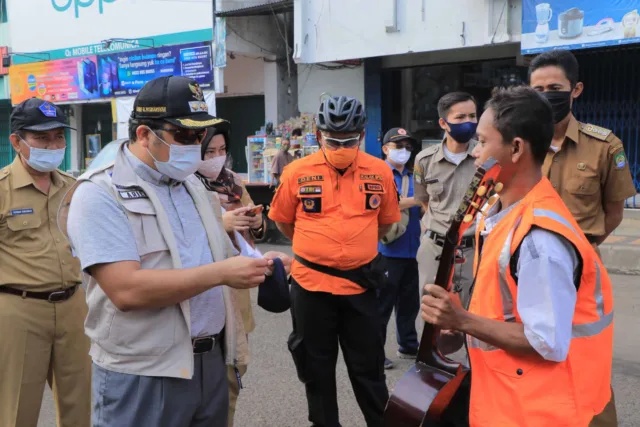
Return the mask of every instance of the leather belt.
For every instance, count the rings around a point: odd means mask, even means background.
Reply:
[[[209,352],[215,347],[215,343],[219,341],[220,334],[211,335],[211,336],[192,338],[192,346],[194,354],[201,354]]]
[[[426,230],[426,237],[434,241],[435,244],[443,248],[445,240],[445,236],[435,232],[431,230]],[[471,248],[474,244],[475,238],[470,236],[462,238],[460,245],[463,249]]]
[[[5,285],[0,287],[0,293],[10,294],[23,297],[24,298],[30,298],[42,300],[45,300],[51,303],[57,303],[66,301],[74,295],[77,289],[78,285],[63,290],[48,292],[41,292],[23,291],[9,287]]]

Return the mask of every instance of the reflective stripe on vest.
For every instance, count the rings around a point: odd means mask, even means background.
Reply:
[[[572,327],[572,338],[592,337],[599,334],[612,324],[613,320],[613,311],[608,314],[604,315],[604,298],[602,293],[601,274],[600,266],[596,260],[594,260],[596,279],[594,295],[594,299],[596,303],[596,311],[599,318],[597,321],[581,324],[574,324]],[[509,276],[508,268],[512,254],[511,249],[514,234],[521,222],[522,218],[518,218],[515,225],[509,234],[500,253],[499,260],[499,281],[504,319],[507,323],[515,321],[515,317],[513,309],[513,297],[507,281]],[[555,212],[549,210],[536,208],[533,216],[542,217],[558,222],[574,232],[578,239],[581,239],[580,235],[571,224]],[[494,346],[469,335],[468,334],[467,339],[469,348],[477,348],[484,351],[493,351],[499,349]]]

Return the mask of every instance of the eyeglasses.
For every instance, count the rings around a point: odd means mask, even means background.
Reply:
[[[322,137],[329,147],[334,148],[351,148],[355,147],[359,144],[360,140],[360,136],[342,139],[327,137]]]
[[[194,144],[203,140],[206,134],[206,130],[197,130],[178,128],[173,129],[163,128],[156,128],[153,130],[159,131],[163,131],[171,133],[175,141],[181,144],[188,145]]]

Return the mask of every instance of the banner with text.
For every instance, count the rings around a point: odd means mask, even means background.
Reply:
[[[147,49],[108,55],[91,56],[52,61],[15,65],[10,68],[11,94],[12,103],[16,104],[33,96],[53,102],[60,102],[136,95],[147,82],[155,78],[172,75],[190,77],[196,80],[204,89],[213,87],[212,55],[210,42],[199,42],[190,44]]]
[[[522,54],[536,54],[544,51],[556,49],[581,49],[608,46],[614,46],[640,42],[640,15],[638,11],[640,7],[640,0],[584,0],[580,1],[572,0],[523,0],[523,16],[521,46]]]

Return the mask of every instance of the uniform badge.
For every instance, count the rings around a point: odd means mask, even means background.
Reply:
[[[581,162],[577,164],[577,169],[581,171],[587,170],[586,169],[586,164]]]
[[[208,107],[205,101],[190,101],[189,104],[191,112],[195,113],[202,112],[208,112]]]
[[[364,187],[366,192],[372,192],[383,193],[384,191],[383,187],[381,184],[373,183],[364,183]]]
[[[407,133],[405,129],[401,128],[400,127],[397,131],[398,134],[401,135],[407,135]]]
[[[301,195],[306,194],[322,194],[322,186],[303,186],[302,188],[301,186],[299,191]]]
[[[44,102],[39,108],[42,113],[47,117],[57,117],[57,113],[55,107],[51,104],[47,102]]]
[[[614,162],[616,166],[617,169],[621,169],[625,167],[626,163],[626,155],[625,157],[624,151],[620,151],[614,158]]]
[[[204,96],[202,88],[200,87],[198,83],[193,83],[195,84],[189,84],[189,87],[194,97],[197,101],[202,101],[204,100]]]
[[[118,191],[121,198],[126,200],[143,199],[148,199],[146,192],[139,187],[135,186],[131,187],[125,187],[116,185]]]
[[[321,201],[322,199],[318,197],[319,198],[302,198],[303,211],[309,213],[320,213],[321,211]]]
[[[380,204],[381,204],[382,198],[379,194],[367,194],[366,201],[366,209],[369,210],[374,210],[378,208],[379,208]]]
[[[298,184],[302,184],[306,182],[323,181],[324,181],[324,179],[323,175],[317,175],[313,176],[305,176],[297,179]]]
[[[29,214],[33,214],[34,212],[34,210],[30,208],[26,208],[22,209],[10,210],[12,216],[24,215]]]

